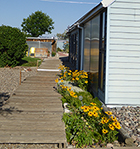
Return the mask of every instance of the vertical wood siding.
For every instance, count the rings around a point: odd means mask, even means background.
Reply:
[[[109,19],[110,17],[109,25],[110,29],[109,36],[109,60],[108,69],[109,67],[108,74],[108,96],[106,100],[107,102],[106,104],[132,104],[140,105],[140,1],[138,0],[116,0],[115,2],[108,7],[109,11]]]

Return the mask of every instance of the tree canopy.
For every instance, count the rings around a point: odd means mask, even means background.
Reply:
[[[13,67],[19,64],[21,59],[25,56],[25,54],[28,49],[28,45],[26,43],[26,38],[24,33],[22,32],[17,28],[13,28],[9,26],[5,26],[3,25],[1,26],[0,27],[0,67],[9,66]]]
[[[62,33],[58,33],[55,35],[59,38],[58,39],[62,40],[66,40],[68,37],[66,33],[66,31],[63,32],[65,33],[60,34]]]
[[[23,31],[33,37],[38,37],[40,35],[45,34],[45,32],[51,33],[52,29],[54,29],[53,23],[54,24],[53,20],[47,15],[41,11],[35,11],[37,12],[33,13],[27,18],[25,19],[24,17],[22,24],[21,23],[22,31]]]

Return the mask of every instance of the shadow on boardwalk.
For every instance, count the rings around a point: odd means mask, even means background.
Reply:
[[[71,70],[75,70],[75,66],[72,65],[69,61],[69,57],[67,56],[63,57],[58,58],[62,61],[62,64],[66,66],[67,68],[68,66]]]
[[[13,112],[19,113],[23,112],[22,111],[15,108],[16,107],[3,108],[4,105],[8,104],[9,101],[7,100],[11,97],[10,96],[7,91],[6,93],[4,92],[2,93],[0,93],[0,115],[4,116],[5,117],[9,115],[10,113],[12,115]]]

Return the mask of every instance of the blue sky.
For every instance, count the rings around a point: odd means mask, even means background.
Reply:
[[[21,26],[24,17],[25,18],[26,18],[34,12],[39,10],[48,15],[52,18],[55,23],[54,24],[55,29],[53,30],[51,36],[55,36],[58,33],[63,33],[65,29],[76,21],[101,1],[99,0],[53,0],[0,0],[0,27],[3,23],[3,25],[8,25],[14,27],[16,27],[22,29]]]

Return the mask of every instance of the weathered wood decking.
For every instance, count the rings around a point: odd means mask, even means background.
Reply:
[[[3,112],[0,116],[0,143],[52,143],[62,145],[63,143],[65,148],[66,141],[65,128],[64,124],[61,119],[62,119],[63,111],[62,104],[60,99],[61,95],[57,93],[53,87],[55,86],[56,72],[52,71],[47,72],[38,71],[36,76],[28,77],[18,88],[5,106],[3,106]],[[58,69],[59,64],[61,63],[59,59],[48,59],[39,67],[42,69]]]

